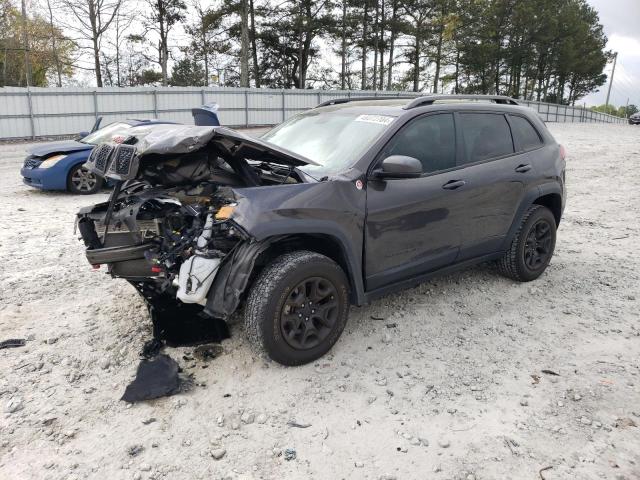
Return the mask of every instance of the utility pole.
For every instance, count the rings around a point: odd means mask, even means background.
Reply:
[[[26,0],[22,0],[21,5],[22,14],[23,34],[23,41],[25,70],[26,86],[29,87],[31,83],[31,76],[30,53],[27,19],[26,4]]]
[[[628,111],[629,101],[630,99],[628,98],[626,103],[625,110],[625,118],[628,118]]]
[[[607,96],[606,101],[606,105],[605,103],[606,108],[608,108],[611,90],[613,82],[615,71],[617,60],[618,53],[616,52],[614,55],[614,60],[613,67],[609,84]]]

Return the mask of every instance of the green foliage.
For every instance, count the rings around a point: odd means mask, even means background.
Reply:
[[[185,0],[144,0],[138,24],[144,26],[145,32],[127,32],[116,55],[103,48],[100,54],[107,84],[129,85],[165,83],[199,86],[214,85],[237,86],[250,74],[250,85],[280,88],[326,88],[409,89],[422,92],[503,94],[521,98],[571,104],[606,83],[605,66],[611,58],[597,13],[585,0],[279,0],[219,0],[213,3],[200,0]],[[19,25],[19,15],[7,0],[0,0],[0,47],[5,46],[6,83],[19,83],[24,76]],[[51,73],[51,63],[45,58],[38,64],[34,58],[34,79],[43,83]],[[75,46],[57,31],[61,45],[71,53]],[[183,25],[187,42],[173,34],[179,24]],[[150,65],[157,65],[161,75],[159,79]],[[33,38],[47,37],[34,33]],[[65,65],[74,63],[67,57]]]
[[[197,86],[204,85],[206,79],[204,69],[200,63],[189,57],[185,57],[174,64],[170,81],[170,84],[174,86]]]
[[[131,84],[133,86],[154,86],[159,84],[162,80],[162,73],[152,69],[143,69],[132,79]]]
[[[72,61],[78,46],[71,40],[64,36],[60,28],[51,26],[45,19],[39,16],[35,16],[28,19],[27,28],[29,39],[29,56],[31,68],[31,86],[48,86],[57,74],[57,68],[60,68],[61,77],[69,77],[73,74]],[[22,37],[23,29],[22,14],[7,0],[0,0],[0,56],[0,87],[7,85],[20,86],[26,86],[24,42]],[[56,51],[53,50],[51,41],[53,34],[56,39]]]
[[[591,107],[590,110],[594,111],[625,118],[638,112],[639,110],[637,106],[631,103],[628,107],[622,106],[618,108],[611,104],[607,105],[602,104],[602,105]]]

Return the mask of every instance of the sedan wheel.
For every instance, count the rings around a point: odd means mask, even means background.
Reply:
[[[88,170],[81,164],[72,168],[69,174],[68,181],[68,188],[70,192],[78,194],[92,194],[98,192],[102,186],[103,180]]]

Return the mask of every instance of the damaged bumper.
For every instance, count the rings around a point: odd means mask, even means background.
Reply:
[[[261,252],[268,246],[268,242],[257,243],[231,220],[216,221],[214,212],[206,213],[204,222],[192,221],[178,226],[166,218],[138,219],[145,207],[129,205],[128,211],[115,211],[112,227],[106,232],[104,224],[107,209],[103,204],[90,209],[86,209],[78,213],[78,228],[87,248],[85,254],[88,262],[95,267],[106,264],[110,276],[127,279],[140,291],[150,307],[162,304],[161,310],[166,310],[170,304],[193,304],[197,312],[210,317],[226,319],[237,309],[248,283],[256,260]],[[182,205],[174,204],[178,216],[183,216]]]

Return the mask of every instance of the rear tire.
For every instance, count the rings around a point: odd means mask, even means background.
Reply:
[[[72,193],[85,195],[97,193],[103,187],[103,179],[93,173],[88,171],[81,163],[71,168],[67,178],[67,188]]]
[[[257,350],[266,352],[269,357],[279,363],[289,366],[300,365],[314,361],[328,352],[337,341],[345,327],[349,311],[349,296],[348,281],[340,266],[326,256],[310,251],[296,251],[277,258],[263,270],[253,285],[245,307],[245,327],[249,340]]]
[[[532,205],[526,212],[516,233],[509,249],[498,262],[498,269],[503,275],[516,281],[525,282],[537,279],[546,269],[553,255],[556,239],[556,224],[554,214],[547,208],[540,205]]]

